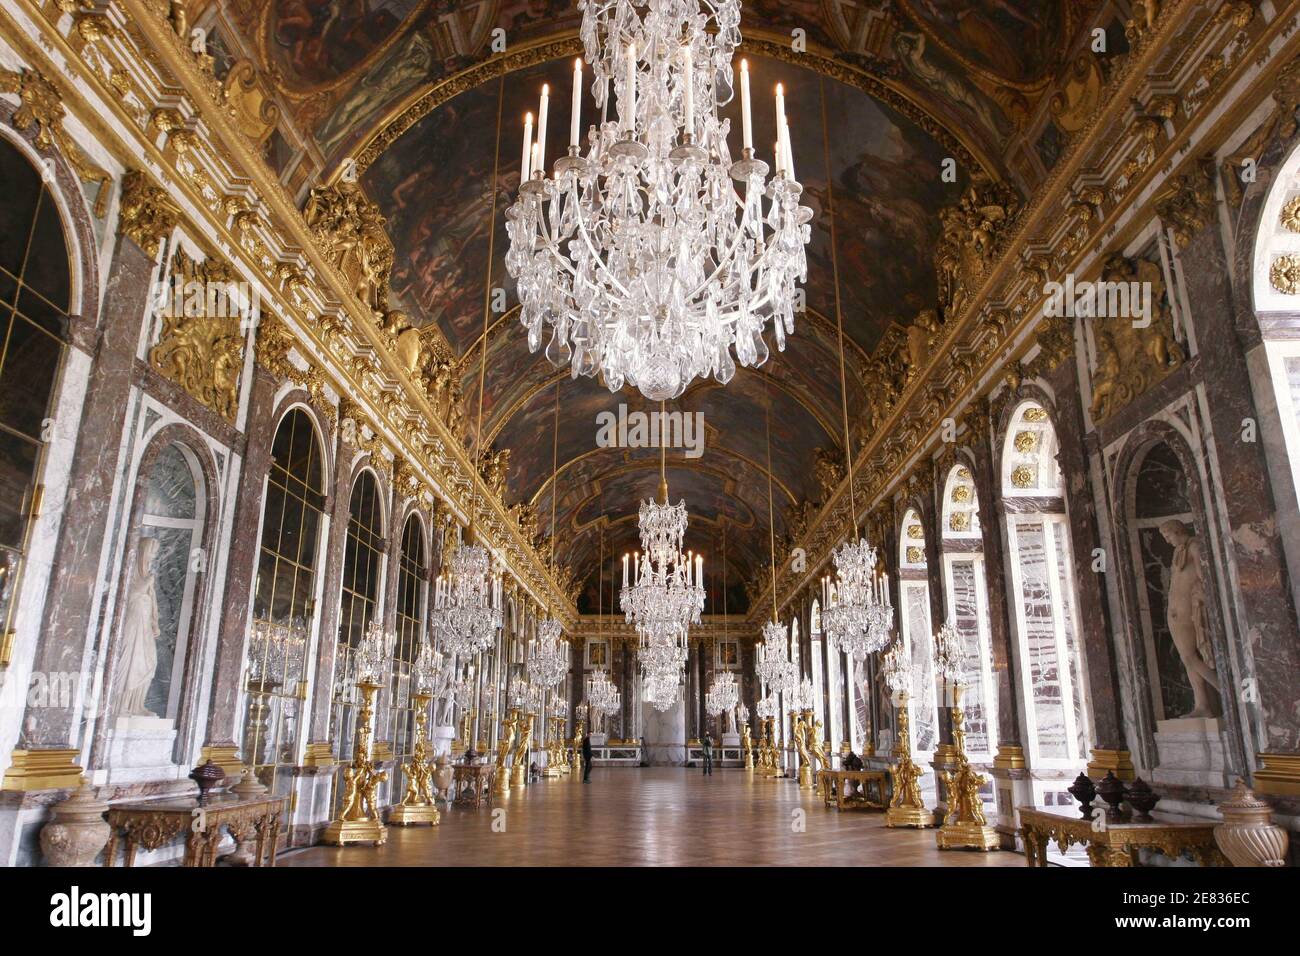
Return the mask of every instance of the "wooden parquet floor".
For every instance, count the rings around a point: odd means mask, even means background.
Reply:
[[[586,785],[567,777],[542,781],[481,809],[454,807],[443,812],[439,827],[391,828],[385,847],[314,847],[281,855],[279,866],[739,866],[1024,866],[1023,857],[1009,852],[938,851],[934,831],[896,830],[883,826],[883,814],[829,810],[811,793],[801,792],[793,781],[757,779],[740,770],[718,770],[710,777],[686,768],[597,768]],[[494,831],[493,809],[505,808]]]

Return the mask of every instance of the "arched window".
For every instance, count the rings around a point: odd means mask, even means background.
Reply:
[[[996,694],[992,678],[988,608],[979,514],[979,500],[971,473],[965,465],[952,467],[945,483],[941,526],[944,579],[950,619],[962,636],[968,679],[962,702],[968,755],[977,762],[991,760],[996,748]]]
[[[913,692],[908,703],[913,750],[920,754],[930,755],[938,744],[938,698],[934,667],[934,654],[924,529],[916,509],[909,509],[904,516],[900,532],[900,576],[901,608],[899,613],[901,634],[911,658],[913,670]]]
[[[350,497],[349,516],[345,538],[342,589],[338,624],[333,703],[331,714],[331,739],[338,742],[340,760],[346,763],[352,759],[354,708],[357,693],[353,676],[352,656],[363,640],[368,624],[378,616],[377,604],[381,590],[384,550],[383,518],[378,481],[370,470],[363,470],[354,481]],[[382,698],[376,705],[376,726],[382,730],[388,729],[384,708],[391,702]],[[336,800],[341,798],[342,786],[336,788]]]
[[[1047,410],[1031,400],[1018,405],[1006,436],[1002,464],[1002,495],[1016,506],[1007,508],[1008,566],[1011,572],[1022,685],[1032,767],[1046,769],[1069,769],[1081,765],[1087,754],[1087,717],[1069,532],[1061,473],[1056,461],[1057,438]]]
[[[306,690],[306,651],[314,614],[320,530],[324,511],[324,468],[313,420],[301,409],[292,409],[281,421],[273,438],[271,463],[267,477],[248,664],[248,692],[243,753],[263,782],[277,793],[287,793],[295,764]]]
[[[401,764],[408,757],[414,744],[415,710],[411,695],[417,689],[411,686],[411,668],[424,640],[425,603],[429,570],[427,565],[423,525],[418,515],[411,514],[404,525],[398,565],[398,583],[393,674],[392,678],[389,738],[392,742],[397,765],[390,793],[399,794],[404,791]]]
[[[156,641],[157,667],[144,706],[162,719],[178,720],[185,700],[185,677],[195,604],[199,565],[194,559],[202,547],[205,516],[203,474],[191,450],[178,443],[170,443],[163,449],[151,467],[144,485],[144,497],[139,519],[137,555],[146,540],[151,540],[153,589],[159,631]]]
[[[11,629],[18,578],[33,517],[32,505],[40,480],[51,401],[64,352],[71,295],[71,273],[67,243],[57,207],[40,174],[23,154],[7,141],[0,138],[0,182],[4,182],[5,200],[0,205],[0,337],[0,635]]]

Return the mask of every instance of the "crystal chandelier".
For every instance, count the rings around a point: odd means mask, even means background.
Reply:
[[[900,640],[883,655],[881,674],[886,685],[896,698],[901,695],[910,692],[912,668],[910,659]]]
[[[773,696],[769,695],[760,700],[756,706],[756,713],[759,718],[763,720],[768,720],[774,718],[779,712],[779,707],[777,701]]]
[[[411,674],[413,683],[417,692],[426,694],[434,698],[442,698],[448,693],[453,683],[451,662],[447,656],[433,648],[431,641],[424,641],[413,664]]]
[[[682,549],[688,518],[684,500],[675,505],[668,504],[666,484],[661,484],[661,501],[642,500],[639,516],[640,540],[644,551],[623,557],[623,586],[620,593],[620,601],[627,622],[635,624],[644,636],[684,642],[688,626],[700,623],[705,596],[702,580],[702,557]]]
[[[806,281],[806,255],[812,211],[798,202],[803,188],[795,179],[782,88],[777,86],[775,176],[753,151],[748,65],[741,60],[742,152],[734,163],[727,141],[731,124],[718,113],[732,98],[732,56],[739,42],[740,0],[581,0],[583,46],[595,76],[592,88],[601,119],[588,130],[589,150],[583,157],[580,143],[583,61],[575,61],[568,150],[548,177],[545,157],[550,88],[543,86],[534,145],[531,112],[525,118],[520,197],[505,213],[510,244],[505,264],[518,285],[530,349],[537,352],[549,325],[548,359],[558,366],[570,363],[572,376],[602,374],[611,392],[631,383],[652,401],[678,397],[693,379],[711,375],[723,385],[735,374],[735,363],[758,367],[769,356],[762,332],[770,319],[778,348],[793,331],[796,283]],[[619,118],[609,117],[616,98]]]
[[[391,630],[385,629],[376,621],[372,620],[368,624],[362,640],[352,652],[353,677],[356,684],[386,684],[392,663],[392,657],[397,635]]]
[[[948,621],[939,627],[934,636],[935,646],[936,676],[943,682],[954,685],[964,685],[968,678],[965,655],[960,633],[952,622]]]
[[[777,622],[773,621],[764,625],[762,639],[756,646],[756,673],[760,680],[773,694],[788,693],[794,690],[798,683],[798,665],[789,659],[786,647],[786,628]]]
[[[598,711],[607,716],[617,712],[621,707],[621,694],[610,680],[607,672],[602,670],[594,673],[588,688],[588,700],[591,708]]]
[[[712,717],[716,717],[735,708],[739,699],[738,689],[734,673],[725,672],[715,678],[710,688],[706,694],[706,713]]]
[[[301,617],[296,617],[288,624],[259,620],[254,621],[250,638],[250,680],[262,688],[268,689],[274,686],[290,686],[302,680],[308,632],[305,620]]]
[[[445,650],[461,658],[468,658],[491,647],[503,623],[501,575],[493,570],[490,554],[485,547],[465,545],[462,541],[450,554],[449,570],[436,579],[431,622]]]
[[[868,654],[882,650],[890,642],[894,619],[894,611],[890,601],[887,575],[876,575],[877,553],[865,537],[842,543],[833,554],[838,577],[833,588],[829,580],[823,580],[823,625],[831,641],[857,661],[864,660]]]
[[[666,712],[678,702],[681,683],[680,672],[674,671],[650,672],[644,676],[645,698],[658,712]]]
[[[549,688],[558,685],[568,671],[569,663],[568,645],[561,640],[562,626],[559,621],[547,617],[538,623],[538,634],[530,641],[528,671],[530,679],[540,686]]]

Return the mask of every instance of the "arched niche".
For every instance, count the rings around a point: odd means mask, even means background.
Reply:
[[[1036,401],[1022,401],[1011,417],[1005,438],[1002,457],[1002,492],[1004,497],[1061,496],[1063,486],[1061,473],[1056,458],[1059,446],[1055,429],[1048,410]]]

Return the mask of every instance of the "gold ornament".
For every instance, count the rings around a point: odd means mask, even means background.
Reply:
[[[886,827],[928,828],[934,825],[933,813],[925,807],[918,784],[924,770],[913,761],[910,749],[910,722],[907,704],[910,696],[905,691],[899,695],[897,706],[898,736],[893,753],[895,760],[889,769],[893,782],[893,794],[886,815]]]
[[[402,766],[406,779],[406,789],[402,800],[390,813],[388,822],[398,825],[438,825],[441,816],[437,809],[433,781],[432,750],[427,737],[428,706],[432,698],[429,694],[411,694],[415,712],[415,738],[410,759]]]
[[[337,818],[330,823],[322,835],[322,842],[339,846],[356,843],[384,844],[387,838],[386,828],[380,817],[377,789],[379,784],[387,780],[388,772],[376,769],[374,758],[374,701],[381,684],[360,680],[356,686],[362,697],[357,715],[353,757],[351,763],[344,771],[344,793],[342,807]]]
[[[947,770],[942,774],[947,795],[948,811],[943,825],[936,835],[938,849],[970,848],[987,851],[999,848],[999,838],[994,828],[988,825],[979,792],[987,780],[972,769],[965,750],[964,714],[959,704],[963,686],[958,684],[954,686],[954,700],[952,709],[952,762],[957,771]]]

